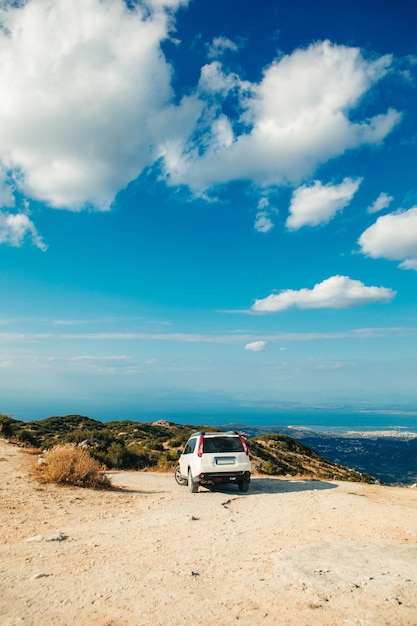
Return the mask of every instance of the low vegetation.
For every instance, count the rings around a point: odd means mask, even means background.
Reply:
[[[104,472],[105,468],[84,449],[74,444],[69,444],[57,445],[53,447],[38,459],[38,463],[34,466],[34,473],[40,482],[91,488],[98,489],[109,488],[111,484],[109,479]]]
[[[62,465],[69,465],[66,472],[74,475],[72,479],[81,483],[69,482],[68,474],[63,480],[58,470],[54,481],[63,484],[80,484],[86,482],[75,471],[75,465],[71,460],[71,454],[75,455],[77,450],[84,453],[97,464],[97,476],[102,476],[101,468],[164,471],[172,471],[178,461],[178,450],[183,448],[190,434],[199,430],[217,430],[216,428],[193,425],[182,425],[164,420],[148,423],[125,420],[104,423],[84,416],[74,415],[51,417],[43,420],[24,422],[16,420],[9,416],[0,415],[0,436],[25,446],[29,446],[48,451],[45,460],[54,450],[65,449],[68,456],[66,461],[62,452]],[[377,482],[372,476],[330,462],[311,449],[286,435],[273,433],[248,439],[253,470],[259,474],[278,476],[298,476],[320,480],[343,480],[359,482]],[[45,477],[51,475],[52,469],[41,468],[40,472]],[[60,470],[65,473],[65,467]]]

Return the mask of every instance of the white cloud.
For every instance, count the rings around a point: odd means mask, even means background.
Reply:
[[[416,269],[417,263],[417,205],[408,210],[382,216],[360,236],[358,242],[363,253],[373,258],[382,258],[403,261],[400,267],[404,269]]]
[[[399,267],[402,269],[409,269],[417,271],[417,258],[413,259],[407,259],[401,263],[400,263]]]
[[[53,340],[67,342],[84,341],[88,343],[107,341],[123,341],[172,342],[179,342],[199,344],[213,344],[244,345],[255,343],[253,335],[245,334],[206,335],[200,334],[156,334],[120,332],[92,333],[56,333],[0,332],[0,344],[30,344]],[[352,329],[336,332],[300,332],[264,334],[255,341],[274,342],[302,342],[306,341],[351,339],[361,340],[373,338],[387,338],[414,337],[416,333],[416,327],[403,327],[376,327]],[[288,348],[280,348],[281,351]]]
[[[346,177],[340,185],[324,185],[319,181],[315,181],[313,185],[309,186],[301,186],[293,192],[290,208],[290,214],[286,223],[288,229],[295,230],[306,225],[311,226],[315,226],[329,222],[337,213],[342,211],[351,201],[354,195],[358,189],[362,179],[353,180]]]
[[[263,299],[255,300],[252,310],[256,312],[270,313],[284,311],[292,308],[307,309],[336,308],[335,309],[366,305],[373,303],[383,303],[391,301],[395,295],[395,291],[382,287],[366,286],[360,281],[352,279],[346,276],[335,275],[314,286],[312,290],[304,288],[298,291],[294,290],[284,290],[277,294],[272,294]]]
[[[0,160],[8,170],[14,169],[18,186],[26,195],[48,202],[51,206],[77,210],[88,204],[100,209],[107,209],[118,191],[123,188],[157,157],[156,146],[159,142],[159,120],[171,99],[171,69],[160,51],[160,43],[168,35],[171,19],[163,7],[173,10],[180,4],[179,0],[148,0],[146,10],[138,3],[130,10],[122,0],[30,0],[20,8],[13,6],[0,10],[0,20],[5,28],[0,31]]]
[[[266,233],[270,231],[274,226],[274,224],[271,217],[272,213],[277,213],[278,211],[274,208],[271,207],[268,198],[262,197],[259,202],[255,219],[254,227],[256,231],[262,233]]]
[[[231,40],[225,37],[215,37],[209,47],[208,53],[208,57],[213,59],[221,57],[226,51],[233,52],[237,52],[238,48],[237,44]]]
[[[247,351],[251,351],[256,352],[263,351],[266,346],[266,342],[264,341],[256,341],[246,344],[244,349]]]
[[[144,0],[144,4],[147,5],[152,9],[162,9],[160,10],[169,9],[174,11],[181,6],[186,6],[189,2],[189,0]]]
[[[261,186],[297,184],[314,173],[318,166],[350,149],[381,142],[399,121],[401,115],[393,109],[375,117],[351,122],[348,111],[355,108],[361,99],[389,70],[392,60],[390,55],[367,61],[358,49],[335,45],[326,41],[312,45],[306,49],[299,49],[274,61],[266,70],[259,85],[243,82],[234,74],[225,74],[217,61],[203,68],[197,96],[206,109],[195,131],[183,145],[182,152],[177,151],[174,159],[166,159],[166,172],[172,184],[187,184],[196,192],[233,180],[248,179]],[[241,111],[237,126],[230,120],[235,140],[220,148],[209,122],[211,113],[215,120],[217,103],[213,103],[213,94],[216,89],[223,95],[228,88],[240,94]],[[198,147],[195,142],[197,135],[199,139]]]
[[[381,142],[401,118],[395,110],[353,122],[348,116],[371,87],[390,70],[391,55],[367,61],[358,49],[321,42],[276,59],[265,70],[260,83],[245,82],[236,74],[226,72],[217,60],[203,67],[197,89],[175,106],[171,83],[172,69],[162,53],[160,43],[170,36],[174,11],[189,0],[142,0],[127,6],[125,0],[24,0],[20,2],[0,3],[0,83],[0,165],[20,192],[55,207],[79,210],[88,205],[106,211],[118,192],[161,157],[169,184],[186,184],[196,193],[232,180],[250,180],[259,186],[298,184],[314,173],[318,166],[350,149]],[[230,119],[220,111],[220,103],[233,92],[238,119]],[[235,42],[221,36],[213,40],[211,53],[237,50]],[[256,228],[264,233],[273,226],[270,213],[258,215]],[[12,206],[6,179],[0,185],[7,206]]]
[[[68,357],[68,361],[123,361],[132,359],[132,357],[124,355],[118,356],[112,355],[114,356],[103,356],[79,355],[81,356]]]
[[[19,214],[11,214],[0,210],[0,244],[6,244],[15,247],[20,247],[28,235],[31,238],[34,245],[43,251],[46,251],[47,247],[42,238],[38,233],[33,223],[27,215],[21,213]]]
[[[10,182],[6,174],[0,166],[0,209],[5,207],[10,208],[15,206],[15,200]]]
[[[274,226],[273,222],[267,213],[263,211],[259,211],[256,215],[254,226],[255,230],[262,233],[266,233],[270,231]]]
[[[384,192],[382,192],[374,202],[373,204],[369,206],[367,210],[369,214],[370,213],[375,213],[380,211],[388,207],[394,198],[390,196]]]

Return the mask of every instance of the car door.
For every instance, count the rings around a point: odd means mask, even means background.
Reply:
[[[191,464],[191,456],[194,452],[196,446],[197,438],[193,437],[194,438],[189,439],[180,457],[179,462],[180,467],[182,476],[187,477],[188,475],[188,469]]]

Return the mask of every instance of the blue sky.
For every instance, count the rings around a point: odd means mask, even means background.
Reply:
[[[339,1],[151,0],[126,3],[122,0],[1,0],[0,5],[0,411],[28,419],[80,412],[98,418],[144,417],[183,411],[222,413],[294,403],[309,406],[326,405],[397,406],[417,408],[417,348],[417,50],[415,2]]]

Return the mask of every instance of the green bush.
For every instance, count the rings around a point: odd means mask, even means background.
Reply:
[[[106,459],[106,465],[115,468],[122,469],[129,466],[133,462],[132,454],[128,451],[123,443],[114,441],[116,442],[111,443],[107,450]]]
[[[40,441],[38,437],[28,429],[23,428],[18,430],[14,435],[17,440],[21,443],[35,447],[40,447]]]
[[[0,435],[4,437],[5,438],[9,438],[13,433],[13,427],[15,423],[13,419],[6,415],[0,414]]]
[[[276,465],[270,460],[269,460],[265,462],[263,467],[262,469],[265,474],[271,475],[275,475],[276,473]]]

